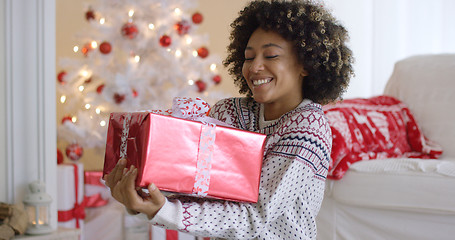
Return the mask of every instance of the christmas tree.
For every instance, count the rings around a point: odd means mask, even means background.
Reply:
[[[196,11],[196,0],[99,0],[88,8],[81,20],[90,22],[90,28],[75,36],[80,45],[74,46],[74,58],[59,59],[59,72],[57,76],[57,93],[65,113],[58,127],[58,140],[67,142],[66,153],[71,160],[78,160],[81,156],[84,148],[104,148],[109,116],[110,112],[128,112],[152,109],[167,109],[171,107],[172,99],[177,96],[192,97],[200,97],[212,103],[225,96],[220,92],[207,90],[222,80],[216,69],[220,64],[220,58],[209,54],[207,47],[208,37],[197,33],[197,29],[203,18],[202,14]]]

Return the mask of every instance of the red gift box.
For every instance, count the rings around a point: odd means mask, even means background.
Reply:
[[[110,193],[107,187],[102,183],[102,179],[103,173],[100,171],[84,171],[85,194],[84,201],[86,207],[99,207],[103,206],[107,204],[109,200]]]
[[[205,239],[200,237],[196,237],[190,234],[174,230],[166,229],[159,227],[151,225],[150,226],[149,240],[207,240]]]
[[[136,180],[136,185],[145,188],[152,182],[161,190],[236,201],[257,202],[259,185],[265,140],[266,136],[262,134],[221,126],[147,112],[136,112],[132,113],[111,113],[107,137],[106,150],[103,174],[109,174],[121,158],[127,158],[127,167],[133,165],[138,168],[138,176]]]

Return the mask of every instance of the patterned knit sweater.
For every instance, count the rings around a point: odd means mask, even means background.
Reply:
[[[316,227],[315,218],[321,206],[329,162],[332,142],[330,128],[320,105],[313,103],[309,100],[304,100],[298,107],[282,116],[272,124],[260,129],[259,118],[260,104],[249,98],[231,98],[222,100],[212,107],[211,116],[237,128],[267,134],[267,141],[264,156],[259,193],[259,199],[257,203],[241,203],[228,201],[201,199],[185,197],[168,197],[164,206],[151,221],[154,224],[165,228],[178,230],[201,236],[224,239],[316,239]]]

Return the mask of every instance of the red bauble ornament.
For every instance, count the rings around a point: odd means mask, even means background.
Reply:
[[[174,27],[179,35],[183,35],[188,33],[191,27],[190,23],[188,21],[184,20],[182,20],[174,25]]]
[[[133,23],[127,22],[129,23],[124,24],[121,29],[121,34],[125,37],[132,39],[136,37],[139,31],[138,30],[137,26]]]
[[[93,10],[89,9],[85,14],[85,17],[87,21],[89,21],[95,19],[95,14]]]
[[[160,40],[160,45],[163,47],[167,47],[171,45],[172,41],[171,37],[167,35],[163,35],[160,39],[159,42]]]
[[[97,93],[100,94],[101,94],[105,86],[106,85],[102,84],[98,86],[96,90]]]
[[[69,159],[73,161],[76,161],[80,159],[80,158],[83,154],[83,149],[79,144],[75,143],[68,145],[66,149],[66,154]]]
[[[90,43],[85,44],[82,48],[81,51],[84,55],[85,56],[89,55],[88,54],[92,49],[92,47]]]
[[[62,71],[58,74],[57,78],[58,82],[63,85],[64,84],[66,83],[65,78],[65,77],[67,73],[64,71]]]
[[[133,97],[137,97],[138,96],[138,92],[134,89],[132,89],[132,93]]]
[[[221,76],[220,75],[215,75],[212,79],[214,83],[215,81],[215,84],[219,84],[221,81]]]
[[[201,13],[197,12],[192,15],[192,19],[193,23],[198,24],[200,24],[203,20],[203,15]]]
[[[72,117],[70,116],[66,116],[64,117],[63,117],[61,122],[62,124],[66,121],[68,121],[72,122]]]
[[[102,42],[99,47],[99,49],[102,54],[109,54],[111,52],[112,48],[111,44],[110,43],[105,41],[106,42]]]
[[[195,83],[198,89],[198,92],[202,92],[205,91],[206,87],[206,83],[201,80],[197,80]]]
[[[209,53],[208,49],[204,47],[200,47],[197,51],[199,57],[204,58],[206,58],[209,54]]]
[[[125,95],[117,93],[115,93],[114,96],[114,100],[116,104],[121,104],[125,99]]]
[[[63,153],[59,150],[61,149],[57,149],[57,164],[59,164],[63,163],[64,159]]]

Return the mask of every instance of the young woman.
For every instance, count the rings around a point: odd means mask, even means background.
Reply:
[[[322,110],[321,105],[338,99],[346,88],[352,73],[352,55],[345,43],[348,37],[345,29],[320,5],[305,1],[252,1],[240,13],[238,18],[232,23],[231,42],[228,47],[229,55],[224,62],[245,97],[224,99],[213,106],[210,116],[241,129],[267,134],[267,143],[264,156],[258,202],[253,204],[218,200],[173,196],[166,199],[152,183],[149,187],[150,196],[142,197],[136,192],[133,184],[138,171],[133,167],[125,169],[126,160],[121,160],[112,172],[105,178],[114,198],[125,205],[132,212],[147,216],[152,223],[163,227],[187,232],[200,236],[233,239],[316,239],[316,227],[315,218],[322,203],[326,176],[329,165],[332,139],[330,128]]]

